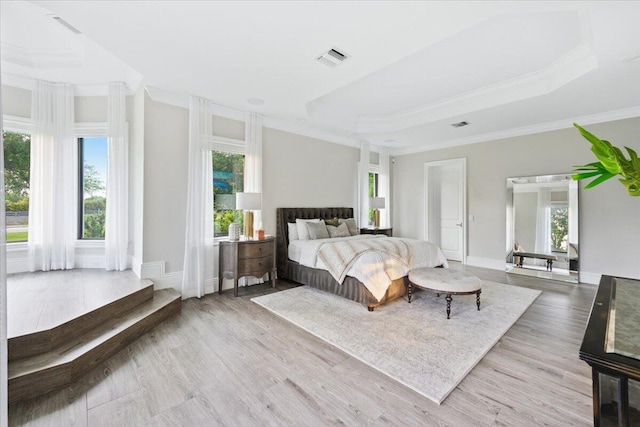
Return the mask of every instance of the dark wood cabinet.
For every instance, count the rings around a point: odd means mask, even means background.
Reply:
[[[578,357],[590,365],[592,369],[594,426],[619,426],[623,427],[640,425],[640,338],[640,324],[636,322],[637,308],[640,304],[640,281],[636,280],[603,275],[596,294]]]
[[[275,253],[275,237],[268,237],[263,240],[220,241],[219,252],[219,291],[222,290],[223,279],[233,279],[234,283],[234,296],[238,296],[238,279],[241,277],[254,277],[261,278],[267,273],[272,286],[275,287],[276,272]]]
[[[361,228],[360,230],[360,234],[372,234],[376,235],[381,234],[387,235],[388,237],[392,237],[392,228]]]

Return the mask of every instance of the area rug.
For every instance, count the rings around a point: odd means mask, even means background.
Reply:
[[[373,312],[368,312],[365,306],[332,294],[306,286],[302,286],[258,297],[251,299],[256,303],[333,345],[405,385],[435,402],[440,404],[540,295],[540,291],[492,282],[483,282],[481,298],[481,310],[477,311],[474,295],[453,296],[451,319],[446,319],[446,300],[430,292],[417,291],[410,304],[403,298],[379,307]]]

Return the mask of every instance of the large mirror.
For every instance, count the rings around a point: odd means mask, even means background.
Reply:
[[[579,283],[578,196],[578,185],[569,174],[507,178],[507,217],[506,244],[507,248],[506,267],[507,272],[576,283]]]

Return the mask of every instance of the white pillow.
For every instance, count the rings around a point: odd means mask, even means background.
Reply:
[[[310,238],[308,230],[306,226],[306,222],[320,223],[320,219],[301,219],[297,218],[296,221],[297,228],[298,234],[298,239],[301,240],[309,240]]]
[[[289,241],[299,240],[299,238],[297,228],[297,224],[295,223],[287,223],[288,227],[288,233]]]

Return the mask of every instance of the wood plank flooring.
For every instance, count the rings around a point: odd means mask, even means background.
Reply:
[[[541,296],[440,406],[317,338],[251,302],[252,295],[235,298],[229,293],[184,301],[181,314],[161,324],[70,387],[8,408],[10,425],[101,426],[204,426],[216,425],[239,426],[270,425],[318,426],[334,424],[388,426],[587,426],[592,425],[590,368],[578,358],[578,351],[596,287],[553,282],[486,269],[464,267],[484,279],[542,290]],[[293,286],[282,280],[278,282],[278,290]]]

